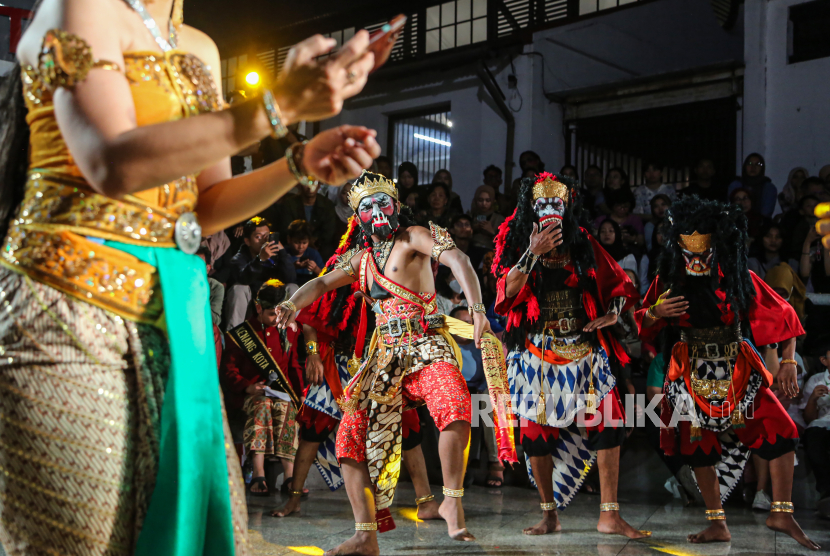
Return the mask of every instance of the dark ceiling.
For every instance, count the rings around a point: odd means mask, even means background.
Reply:
[[[353,25],[353,21],[360,21],[364,24],[404,11],[411,11],[414,7],[426,3],[422,0],[413,1],[387,0],[352,0],[348,2],[341,0],[297,0],[293,1],[277,0],[239,0],[235,2],[224,0],[184,0],[184,18],[186,23],[203,31],[212,37],[222,51],[236,49],[254,43],[265,43],[283,46],[292,44],[316,32],[327,32]]]

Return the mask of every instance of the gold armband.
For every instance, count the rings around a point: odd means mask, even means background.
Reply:
[[[431,257],[436,261],[438,261],[441,254],[445,251],[455,249],[456,245],[453,240],[449,232],[445,229],[430,222],[430,231],[434,244],[431,253]]]
[[[85,40],[76,35],[68,33],[60,29],[53,29],[46,32],[38,59],[38,72],[44,85],[48,90],[53,91],[59,87],[70,88],[85,80],[90,70],[94,68],[120,71],[119,65],[105,61],[94,61],[91,48]]]

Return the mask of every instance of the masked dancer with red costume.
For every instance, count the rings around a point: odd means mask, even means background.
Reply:
[[[660,260],[658,274],[647,293],[642,309],[636,313],[641,339],[653,342],[660,336],[669,365],[664,386],[661,446],[668,455],[678,454],[692,468],[707,507],[708,528],[688,538],[693,543],[731,540],[722,503],[738,482],[751,451],[769,461],[774,501],[766,525],[776,531],[786,533],[808,548],[818,549],[796,523],[791,499],[795,453],[798,437],[796,426],[770,389],[773,380],[755,346],[780,345],[783,355],[777,381],[790,398],[798,394],[794,356],[796,337],[805,333],[793,308],[747,268],[747,220],[738,207],[690,196],[670,208],[666,250]]]
[[[597,531],[637,538],[649,536],[650,532],[636,530],[621,518],[616,497],[621,443],[625,440],[624,414],[611,364],[623,366],[629,359],[609,330],[639,296],[622,269],[579,223],[582,207],[578,189],[570,179],[544,173],[523,181],[516,210],[502,225],[496,240],[496,256],[493,264],[499,277],[496,310],[507,317],[505,341],[510,352],[507,357],[510,391],[520,424],[521,443],[529,463],[529,470],[541,496],[542,521],[523,531],[533,536],[562,530],[557,510],[568,507],[594,461],[598,460],[601,489],[600,516]]]
[[[466,332],[482,347],[492,339],[496,348],[501,347],[490,333],[478,281],[467,256],[457,249],[446,230],[431,224],[429,229],[413,225],[412,212],[400,206],[395,185],[382,175],[364,172],[350,191],[349,202],[357,217],[348,230],[354,247],[341,254],[334,270],[306,284],[281,306],[282,326],[294,326],[295,313],[329,292],[348,285],[375,314],[376,327],[368,348],[364,351],[368,310],[361,315],[354,354],[350,363],[355,372],[338,403],[344,414],[337,436],[336,450],[356,522],[356,535],[329,553],[378,555],[376,510],[390,507],[400,470],[402,433],[401,422],[403,409],[426,404],[440,431],[439,450],[444,478],[444,499],[438,511],[447,522],[450,538],[465,541],[475,540],[465,527],[462,499],[466,448],[470,430],[470,396],[459,368],[460,350],[451,337],[450,320],[437,312],[432,259],[450,267],[468,296],[475,324]],[[352,295],[345,302],[356,302]]]

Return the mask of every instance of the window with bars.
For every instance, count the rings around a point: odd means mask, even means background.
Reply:
[[[457,0],[426,8],[426,21],[425,50],[427,54],[485,41],[487,40],[487,0]]]
[[[583,15],[617,7],[636,2],[637,0],[579,0],[579,15]]]
[[[387,152],[392,153],[392,161],[395,167],[406,161],[411,162],[418,168],[418,184],[430,184],[436,171],[443,169],[448,169],[450,165],[451,132],[452,124],[450,106],[445,106],[417,113],[410,113],[390,118],[389,148]]]

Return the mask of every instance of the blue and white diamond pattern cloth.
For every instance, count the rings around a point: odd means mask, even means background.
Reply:
[[[749,457],[750,449],[740,442],[732,427],[731,415],[721,418],[713,417],[696,405],[687,389],[683,376],[669,383],[667,395],[674,408],[675,415],[683,415],[682,420],[692,421],[689,409],[693,407],[696,420],[702,428],[717,432],[721,450],[721,460],[715,466],[719,482],[721,500],[725,501],[739,481]],[[710,360],[704,359],[690,359],[690,367],[698,378],[709,380],[722,380],[729,379],[737,359],[727,359]],[[747,415],[747,411],[751,409],[755,398],[763,383],[763,376],[757,371],[753,370],[750,375],[745,394],[738,406],[742,414]],[[756,347],[747,339],[743,339],[757,352]],[[713,400],[709,403],[722,403],[721,401]],[[676,429],[679,435],[679,423]]]
[[[342,413],[334,398],[332,391],[327,383],[324,381],[319,385],[310,385],[306,395],[305,405],[336,419],[342,420]],[[336,353],[334,357],[342,387],[345,389],[351,377],[347,369],[348,357],[344,355]]]
[[[607,355],[603,348],[599,347],[583,358],[561,366],[544,362],[528,350],[512,351],[507,356],[508,378],[512,400],[517,416],[537,423],[537,403],[543,382],[547,409],[547,425],[559,427],[559,435],[553,454],[553,475],[554,495],[558,508],[563,509],[573,500],[596,457],[596,453],[588,448],[586,429],[577,425],[575,417],[584,406],[584,396],[588,391],[591,379],[591,367],[594,366],[593,384],[597,398],[597,405],[615,386],[616,381],[611,371]],[[554,338],[538,334],[529,336],[530,341],[539,349],[550,350]],[[531,481],[536,485],[528,458],[527,465]],[[578,341],[578,336],[564,340],[566,344]]]
[[[336,457],[335,449],[336,429],[329,436],[319,447],[315,463],[323,478],[331,490],[334,491],[341,487],[344,483],[341,470]],[[324,380],[321,385],[311,385],[306,395],[305,404],[311,408],[338,420],[342,420],[342,413],[334,398],[333,394],[328,384]],[[341,384],[345,388],[351,378],[347,369],[348,357],[340,354],[334,354]]]

